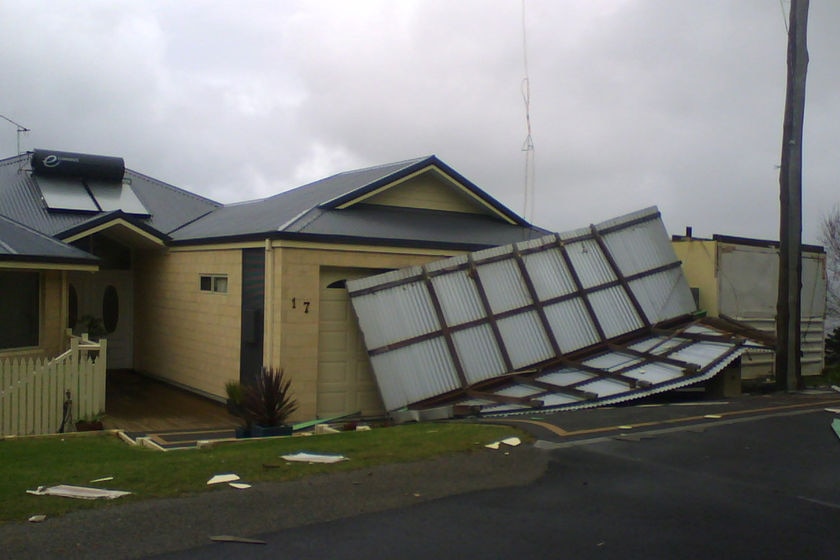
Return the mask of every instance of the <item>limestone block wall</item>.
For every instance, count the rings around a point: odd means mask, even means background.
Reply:
[[[65,350],[65,342],[64,338],[67,319],[66,303],[63,294],[65,287],[64,273],[56,270],[48,270],[41,273],[42,291],[42,321],[40,337],[40,345],[46,356],[53,357],[59,354]]]
[[[164,254],[143,254],[136,259],[135,293],[135,369],[211,396],[223,398],[225,381],[239,379],[241,307],[241,248],[188,249],[174,249]],[[227,293],[200,291],[200,277],[207,274],[227,275]]]

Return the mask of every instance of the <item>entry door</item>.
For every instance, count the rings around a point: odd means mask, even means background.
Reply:
[[[366,416],[376,416],[384,414],[384,408],[361,335],[343,280],[373,275],[378,271],[354,269],[340,269],[326,268],[321,270],[319,320],[319,355],[317,417],[323,418],[344,414],[359,412]]]
[[[71,292],[70,305],[74,305],[72,292],[75,292],[75,316],[79,318],[88,315],[101,320],[107,331],[107,369],[131,369],[133,365],[133,276],[131,271],[117,270],[104,270],[96,273],[72,273],[68,278]],[[74,316],[73,309],[68,316]]]

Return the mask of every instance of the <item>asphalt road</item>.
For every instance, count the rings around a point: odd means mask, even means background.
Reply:
[[[461,494],[407,507],[256,535],[267,544],[215,543],[159,557],[169,559],[287,558],[291,559],[450,558],[633,558],[659,559],[688,558],[839,558],[840,547],[840,441],[829,426],[834,415],[819,408],[794,406],[790,402],[728,419],[688,413],[689,422],[653,423],[629,437],[634,428],[605,425],[592,437],[546,445],[549,461],[546,474],[528,485]],[[639,414],[638,409],[621,414]]]

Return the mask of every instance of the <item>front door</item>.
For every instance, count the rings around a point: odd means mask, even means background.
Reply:
[[[69,302],[70,307],[68,315],[71,319],[80,319],[86,317],[91,317],[98,321],[105,329],[104,338],[108,340],[107,361],[107,369],[131,369],[133,365],[133,276],[130,270],[104,270],[94,273],[72,273],[68,276]]]

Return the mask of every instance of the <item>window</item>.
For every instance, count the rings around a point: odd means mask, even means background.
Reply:
[[[104,327],[109,334],[114,332],[117,327],[119,316],[119,298],[116,288],[112,285],[108,285],[105,289],[103,296],[102,313]]]
[[[219,275],[212,274],[208,275],[200,275],[200,291],[222,293],[227,293],[228,289],[228,280],[227,275]]]
[[[39,319],[40,281],[38,272],[0,271],[0,349],[30,347],[39,345]]]

